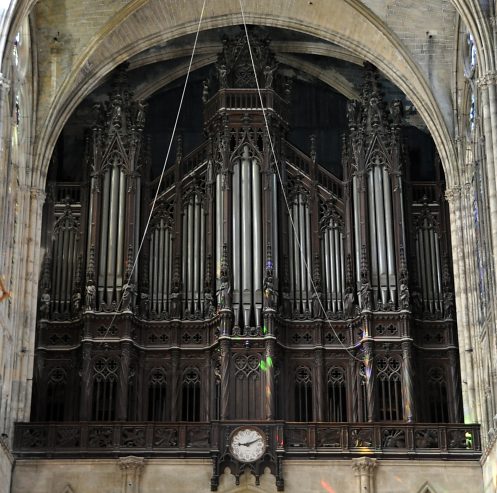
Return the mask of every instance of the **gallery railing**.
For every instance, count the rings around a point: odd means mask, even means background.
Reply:
[[[478,459],[481,455],[480,425],[451,424],[339,423],[293,423],[278,421],[250,421],[251,425],[257,426],[266,433],[268,447],[277,450],[286,458],[297,457],[356,456],[367,455],[385,457],[408,458]],[[16,457],[89,457],[137,454],[148,456],[178,456],[207,457],[225,450],[228,444],[227,437],[241,422],[214,422],[193,423],[179,422],[107,422],[17,423],[15,427],[14,450]]]

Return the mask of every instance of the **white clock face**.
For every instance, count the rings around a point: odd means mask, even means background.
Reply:
[[[233,456],[241,462],[252,462],[257,460],[263,456],[266,448],[264,437],[262,433],[256,429],[252,428],[240,428],[235,431],[231,438],[231,451]]]

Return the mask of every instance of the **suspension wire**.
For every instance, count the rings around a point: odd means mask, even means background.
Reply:
[[[155,194],[145,227],[128,279],[131,280],[137,265],[139,255],[143,246],[159,194],[173,142],[183,103],[195,53],[205,8],[207,0],[203,0],[202,7],[195,37],[192,51],[180,100],[177,113],[167,151]],[[125,291],[123,291],[119,302],[103,337],[105,339],[115,320],[124,299]]]
[[[273,141],[269,127],[265,108],[255,66],[244,12],[242,2],[242,0],[239,1],[242,19],[246,36],[248,49],[255,78],[256,85],[260,101],[271,150],[280,185],[292,227],[295,239],[298,245],[301,257],[305,266],[308,277],[310,279],[313,291],[326,318],[327,322],[340,344],[351,357],[363,364],[364,360],[356,357],[340,339],[334,328],[330,319],[327,314],[320,297],[318,295],[316,287],[310,271],[310,268],[305,257],[301,243],[298,237],[297,230],[291,214],[288,199],[285,190],[274,147]]]

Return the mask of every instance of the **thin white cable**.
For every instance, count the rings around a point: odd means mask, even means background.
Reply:
[[[189,78],[199,35],[200,29],[207,0],[203,0],[202,8],[197,28],[193,48],[188,67],[178,109],[173,128],[169,144],[154,198],[152,202],[152,206],[146,223],[142,238],[140,242],[138,250],[136,253],[132,268],[129,275],[130,281],[136,268],[139,256],[144,243],[157,200],[165,172],[180,115]],[[115,319],[124,299],[124,291],[122,294],[111,321],[103,337],[105,339]]]
[[[331,322],[326,313],[326,311],[319,296],[317,296],[317,290],[311,274],[309,266],[303,252],[302,246],[298,236],[295,224],[292,217],[282,179],[269,127],[263,100],[253,56],[247,27],[242,2],[242,0],[239,0],[243,24],[247,40],[247,44],[254,73],[256,85],[260,101],[267,132],[270,145],[280,185],[292,227],[295,239],[298,245],[303,262],[305,266],[308,277],[311,282],[312,288],[329,325],[335,336],[341,345],[351,357],[358,361],[363,362],[363,359],[357,358],[343,343],[339,338]]]

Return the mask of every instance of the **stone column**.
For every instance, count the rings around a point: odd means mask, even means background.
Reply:
[[[145,459],[133,456],[129,456],[118,459],[117,463],[122,473],[122,484],[121,493],[140,493],[140,489],[141,475],[145,465]]]
[[[403,393],[404,420],[410,423],[414,421],[413,377],[412,356],[412,340],[402,341],[403,368],[402,366]]]
[[[229,419],[230,382],[230,361],[231,357],[230,340],[224,338],[220,341],[221,359],[221,367],[220,390],[220,419],[223,420]]]
[[[6,206],[8,182],[7,176],[8,162],[7,164],[9,138],[10,134],[9,105],[9,100],[10,82],[0,73],[0,155],[0,206],[2,211],[7,210]],[[0,229],[5,235],[5,225],[4,223],[7,219],[3,213],[0,217]],[[0,252],[5,253],[5,242],[8,236],[6,234],[0,243]],[[0,264],[0,270],[3,271],[4,265]],[[4,257],[4,262],[7,262]]]
[[[461,209],[461,190],[459,186],[454,186],[446,190],[446,198],[449,204],[450,219],[451,225],[451,236],[453,255],[454,279],[454,285],[456,297],[458,330],[460,349],[461,377],[464,383],[462,390],[464,409],[464,417],[466,422],[477,422],[479,418],[479,414],[477,410],[475,395],[474,368],[472,357],[472,349],[470,333],[470,318],[468,309],[467,298],[469,295],[466,288],[467,284],[466,279],[466,267],[464,255],[464,246],[463,225]]]
[[[314,420],[319,421],[325,421],[325,388],[326,390],[325,382],[324,359],[323,349],[321,348],[315,350],[314,356],[315,366],[315,380],[314,391],[315,395],[314,402],[315,402],[314,407],[315,411],[314,416]]]
[[[352,468],[357,479],[357,493],[375,493],[374,471],[377,465],[377,459],[372,458],[368,457],[361,457],[352,459]]]
[[[264,373],[265,377],[265,417],[267,420],[271,420],[275,419],[275,388],[274,379],[275,339],[271,338],[272,339],[267,338],[265,342],[265,357],[266,369]]]

